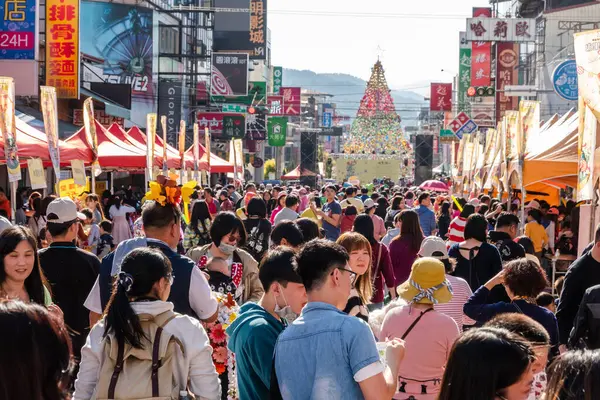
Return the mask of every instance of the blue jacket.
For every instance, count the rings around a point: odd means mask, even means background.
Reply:
[[[431,236],[432,232],[436,229],[436,220],[434,212],[427,207],[421,205],[417,207],[416,206],[415,210],[419,217],[420,224],[425,237]]]

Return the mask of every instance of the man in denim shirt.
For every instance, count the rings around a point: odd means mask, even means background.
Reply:
[[[389,342],[386,354],[387,367],[380,360],[373,335],[368,325],[358,318],[349,316],[341,311],[346,305],[355,276],[348,265],[349,256],[341,246],[326,240],[316,240],[309,242],[298,254],[298,272],[305,285],[309,301],[296,321],[280,334],[275,350],[275,372],[283,400],[302,399],[322,400],[389,399],[395,394],[398,368],[404,353],[403,343],[397,339]]]

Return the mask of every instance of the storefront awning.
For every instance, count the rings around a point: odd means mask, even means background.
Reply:
[[[90,97],[99,102],[103,103],[105,107],[105,113],[113,116],[122,118],[130,120],[131,116],[131,111],[106,99],[95,93],[82,87],[80,89],[81,94],[85,96]]]

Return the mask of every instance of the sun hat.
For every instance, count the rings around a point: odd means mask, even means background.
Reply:
[[[539,202],[535,201],[537,200],[533,200],[526,204],[525,208],[528,209],[534,209],[538,210],[541,208]]]
[[[409,279],[396,288],[398,295],[409,303],[432,304],[441,304],[449,302],[452,298],[452,288],[450,282],[447,281],[445,274],[445,266],[440,260],[430,257],[424,257],[418,259],[413,263]]]
[[[432,257],[438,259],[447,259],[449,258],[447,250],[446,243],[439,237],[434,236],[430,236],[423,239],[418,255],[421,257]],[[432,255],[435,253],[442,253],[442,255]]]

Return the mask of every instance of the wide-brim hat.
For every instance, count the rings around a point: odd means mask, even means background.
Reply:
[[[409,279],[397,287],[397,294],[409,303],[432,304],[441,304],[449,302],[452,298],[452,289],[451,284],[447,281],[445,273],[445,267],[443,263],[437,259],[430,257],[424,257],[418,259],[413,263]]]

